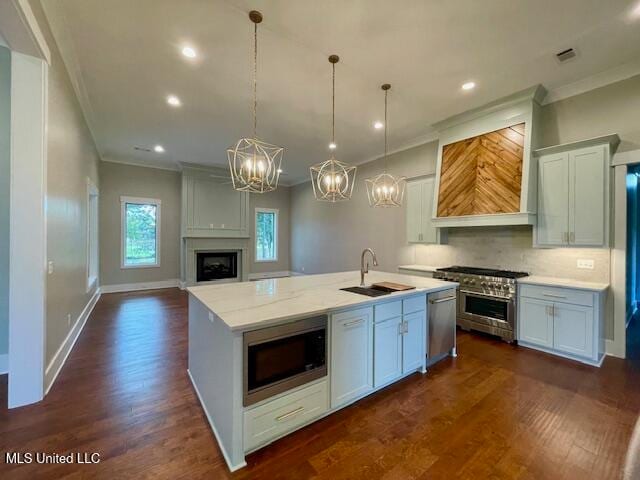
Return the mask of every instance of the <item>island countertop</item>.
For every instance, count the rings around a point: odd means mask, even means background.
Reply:
[[[346,287],[358,286],[360,281],[360,271],[345,272],[269,279],[259,281],[188,287],[187,291],[214,313],[232,330],[250,330],[301,317],[325,313],[339,309],[377,303],[390,299],[413,295],[420,292],[429,293],[458,287],[457,283],[416,276],[374,271],[370,271],[365,278],[366,284],[388,281],[417,287],[414,289],[377,297],[372,297],[339,290]]]

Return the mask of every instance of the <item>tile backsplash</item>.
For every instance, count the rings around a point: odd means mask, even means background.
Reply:
[[[605,283],[610,283],[610,249],[606,248],[591,249],[585,248],[565,248],[543,249],[532,247],[533,235],[532,226],[512,226],[508,227],[481,227],[449,229],[447,245],[415,245],[415,263],[440,267],[454,265],[463,265],[524,271],[532,275],[550,276]],[[593,260],[593,269],[577,269],[577,260]]]

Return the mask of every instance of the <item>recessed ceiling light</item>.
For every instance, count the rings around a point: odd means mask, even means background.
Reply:
[[[154,147],[154,151],[157,153],[161,153],[165,152],[165,150],[163,146],[161,145],[155,145]]]
[[[188,58],[195,58],[197,55],[197,53],[193,47],[188,46],[184,46],[181,51],[184,56]]]
[[[374,126],[375,129],[382,129],[384,126],[385,125],[381,122],[379,121],[375,121],[373,126]]]
[[[169,95],[166,99],[167,103],[172,106],[177,107],[181,106],[181,101],[177,96],[173,95]]]
[[[333,142],[332,141],[329,145],[329,149],[331,150],[335,150],[337,147],[337,145]]]
[[[476,86],[475,82],[466,82],[468,83],[464,83],[461,88],[464,90],[472,90]]]

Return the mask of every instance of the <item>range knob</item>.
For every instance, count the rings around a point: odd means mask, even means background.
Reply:
[[[472,285],[475,285],[476,281],[475,283],[475,280],[471,279],[473,280],[471,280],[468,282]]]
[[[483,287],[486,287],[487,285],[488,284],[484,281],[482,281],[480,285]]]

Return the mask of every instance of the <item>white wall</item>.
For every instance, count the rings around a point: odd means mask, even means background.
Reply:
[[[86,233],[87,217],[87,178],[99,186],[98,170],[99,156],[73,89],[66,69],[51,33],[39,1],[32,0],[30,5],[51,51],[51,64],[49,71],[47,138],[47,187],[46,208],[48,260],[54,262],[54,273],[47,276],[46,311],[46,364],[50,363],[94,294],[87,291],[86,286],[87,258],[87,237]]]
[[[109,162],[100,162],[100,178],[101,182],[99,215],[100,255],[100,282],[102,286],[174,280],[180,278],[180,222],[181,200],[181,174],[177,171],[142,167]],[[127,269],[121,268],[121,196],[152,198],[161,199],[161,247],[159,267]]]
[[[8,353],[9,292],[9,249],[10,179],[10,112],[11,96],[10,92],[11,66],[11,52],[6,48],[0,46],[0,358]],[[4,370],[0,364],[0,373]]]

